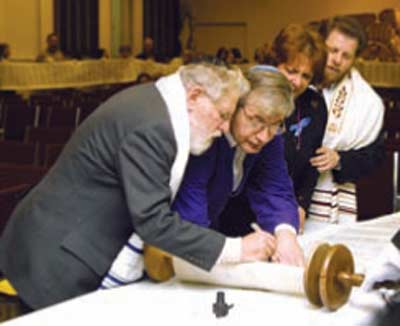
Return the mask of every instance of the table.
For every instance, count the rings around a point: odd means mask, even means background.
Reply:
[[[157,284],[147,281],[109,290],[100,290],[4,323],[4,325],[11,326],[27,325],[31,326],[76,325],[129,325],[145,321],[150,325],[227,325],[231,326],[240,325],[278,324],[283,325],[367,325],[376,312],[383,307],[383,302],[377,294],[366,294],[360,289],[354,289],[348,303],[336,312],[331,312],[313,307],[304,297],[263,291],[226,288],[214,286],[186,284],[172,280],[166,283]],[[355,255],[356,271],[361,271],[371,263],[371,256],[375,256],[388,243],[390,238],[400,226],[400,212],[373,220],[352,225],[330,225],[321,229],[321,225],[309,225],[305,235],[300,240],[306,250],[316,241],[340,242],[348,245]],[[216,299],[216,293],[221,290],[225,292],[226,302],[235,305],[225,318],[216,318],[212,312],[212,305]],[[355,232],[360,240],[353,238]]]

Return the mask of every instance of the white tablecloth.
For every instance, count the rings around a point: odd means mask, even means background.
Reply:
[[[375,312],[383,307],[383,302],[378,294],[366,294],[357,288],[353,290],[349,302],[336,312],[331,312],[313,307],[305,297],[253,290],[231,289],[212,286],[185,284],[173,280],[163,284],[156,284],[149,282],[143,282],[115,289],[98,291],[27,315],[10,321],[4,324],[10,326],[27,325],[31,326],[94,325],[134,325],[140,321],[150,325],[254,325],[356,325],[368,325]],[[371,237],[371,229],[377,241],[372,241],[369,252],[379,250],[388,243],[391,236],[400,226],[400,214],[395,214],[383,218],[349,227],[345,226],[330,225],[324,228],[309,226],[308,233],[301,241],[306,247],[316,240],[325,240],[347,244],[356,256],[356,263],[362,268],[368,258],[363,248],[356,248],[355,241],[350,235],[359,230],[360,237],[369,242],[365,237]],[[235,304],[226,317],[216,318],[212,311],[212,305],[216,299],[216,292],[223,289],[227,304]],[[351,230],[346,234],[345,229]]]

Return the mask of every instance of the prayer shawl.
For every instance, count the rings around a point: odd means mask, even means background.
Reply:
[[[190,140],[189,119],[186,107],[186,94],[178,73],[168,77],[164,77],[157,82],[156,85],[166,103],[171,120],[177,145],[177,154],[171,169],[171,175],[169,184],[173,201],[183,177],[184,171],[188,160],[190,148]],[[133,233],[114,261],[110,269],[102,281],[100,288],[105,289],[119,286],[141,280],[144,276],[143,247],[143,242],[137,234]]]
[[[353,68],[349,75],[331,89],[324,89],[324,96],[328,109],[328,120],[322,145],[338,151],[346,151],[367,146],[376,139],[382,127],[384,111],[384,107],[380,98],[361,76],[357,70]],[[320,175],[312,197],[311,205],[308,212],[309,218],[334,223],[344,223],[356,221],[357,215],[355,183],[347,183],[339,184],[335,182],[331,170]]]

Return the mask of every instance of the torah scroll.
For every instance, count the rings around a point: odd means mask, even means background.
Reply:
[[[257,262],[238,264],[223,264],[217,265],[209,272],[203,270],[179,258],[173,257],[173,264],[176,278],[182,281],[208,284],[221,285],[231,287],[267,290],[271,291],[304,295],[303,276],[304,272],[304,268],[265,262]]]

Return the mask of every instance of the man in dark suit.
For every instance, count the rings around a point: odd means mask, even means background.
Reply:
[[[170,204],[182,178],[189,153],[200,154],[209,147],[213,139],[228,129],[229,121],[239,96],[248,89],[248,84],[238,71],[205,64],[183,66],[176,74],[161,78],[158,82],[126,89],[103,103],[76,131],[53,167],[40,183],[23,199],[14,212],[2,236],[0,247],[0,268],[25,304],[34,309],[41,308],[96,290],[119,250],[134,231],[146,242],[209,271],[217,262],[237,262],[266,259],[266,250],[272,237],[266,232],[255,232],[243,238],[228,238],[218,233],[182,220],[178,214],[171,211]]]
[[[255,220],[261,229],[270,233],[274,238],[268,251],[271,259],[275,262],[303,266],[303,254],[296,237],[298,226],[297,206],[291,181],[288,174],[284,157],[283,138],[277,134],[281,132],[284,119],[293,109],[293,94],[288,80],[274,66],[265,71],[250,71],[247,75],[251,90],[241,98],[231,121],[229,132],[215,140],[208,150],[203,154],[190,156],[182,183],[172,206],[184,220],[219,231],[229,236],[241,236],[253,232],[249,225]],[[118,256],[101,284],[103,288],[115,287],[135,281],[143,277],[143,261],[141,250],[142,242],[134,233]],[[245,204],[241,197],[245,198],[255,216],[254,220],[244,218],[245,209],[240,208]],[[225,218],[224,222],[237,232],[233,232],[221,227],[221,213]]]

